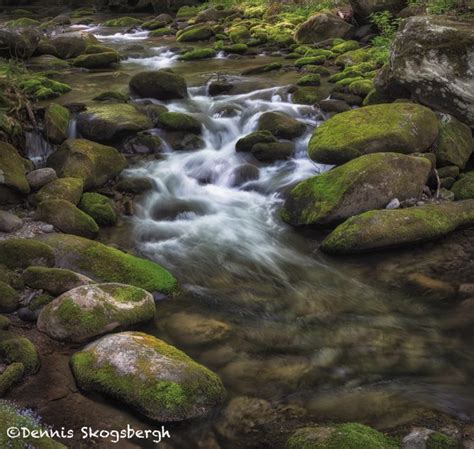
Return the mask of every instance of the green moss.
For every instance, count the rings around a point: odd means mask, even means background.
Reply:
[[[197,15],[199,11],[199,8],[194,6],[181,6],[177,12],[176,17],[181,19],[184,18],[188,18]]]
[[[16,291],[9,285],[5,283],[0,281],[0,313],[10,313],[15,311],[18,307],[18,295]]]
[[[65,269],[40,267],[33,266],[28,268],[23,272],[22,277],[25,284],[31,288],[45,290],[56,296],[59,295],[76,287],[82,285],[83,281],[82,277],[70,270]]]
[[[323,54],[319,56],[304,57],[295,61],[295,66],[298,67],[303,67],[307,65],[323,65],[326,60],[326,58]]]
[[[113,226],[117,221],[117,215],[112,201],[103,195],[96,193],[84,193],[79,203],[78,207],[88,215],[92,217],[99,226]]]
[[[266,73],[273,71],[279,70],[284,66],[280,63],[270,63],[272,64],[267,64],[262,66],[254,67],[243,71],[242,74],[244,76],[259,74]]]
[[[248,28],[242,25],[237,25],[228,29],[227,32],[230,38],[233,43],[243,43],[250,39],[251,37],[250,30],[249,32]]]
[[[0,315],[0,330],[4,330],[8,329],[10,325],[10,321],[9,318],[3,315]]]
[[[193,27],[187,28],[177,33],[177,41],[182,42],[187,42],[202,41],[209,40],[214,34],[214,32],[210,26],[206,25],[198,25]]]
[[[311,427],[299,429],[290,438],[287,443],[287,449],[367,449],[397,449],[398,445],[396,441],[373,429],[365,425],[354,423],[349,423],[325,427]]]
[[[309,48],[304,54],[305,57],[314,57],[323,56],[327,59],[332,58],[334,55],[332,51],[324,49],[316,48]]]
[[[319,74],[309,74],[302,77],[297,81],[297,85],[302,86],[319,86],[321,83],[321,78]]]
[[[158,120],[158,126],[168,130],[175,131],[184,131],[191,132],[196,134],[200,134],[202,130],[201,124],[198,120],[191,116],[183,113],[175,112],[165,112],[160,114]]]
[[[28,308],[32,311],[40,310],[41,309],[55,299],[54,297],[48,294],[43,294],[36,296],[33,298],[28,306]]]
[[[360,46],[358,42],[353,40],[348,40],[350,41],[345,41],[341,43],[334,45],[330,50],[334,53],[340,54],[359,49]]]
[[[78,271],[95,279],[107,282],[116,282],[128,284],[153,292],[172,293],[177,287],[177,281],[170,273],[159,265],[150,261],[142,259],[96,242],[78,237],[63,235],[48,235],[43,239],[54,247],[58,255],[60,255],[65,267]]]
[[[237,44],[228,45],[224,45],[222,48],[223,51],[230,54],[244,54],[246,53],[248,49],[248,45],[244,43],[235,43]]]
[[[327,97],[327,93],[317,87],[311,86],[306,86],[300,87],[292,94],[292,102],[298,104],[302,104],[313,105],[317,103]]]
[[[147,21],[142,24],[142,28],[148,30],[153,30],[160,29],[164,28],[167,24],[167,23],[163,21],[159,21],[154,20],[150,21]]]
[[[41,23],[40,21],[26,17],[22,17],[24,18],[21,18],[6,22],[5,25],[10,28],[17,28],[34,27],[38,27]]]
[[[55,103],[51,103],[46,109],[44,122],[46,137],[52,142],[58,144],[62,143],[67,137],[69,124],[71,117],[71,113],[67,108]]]
[[[107,101],[124,103],[128,102],[129,98],[129,94],[119,91],[114,91],[105,91],[93,98],[94,101],[103,102]]]
[[[259,131],[268,131],[278,138],[286,139],[290,140],[302,136],[306,130],[306,125],[303,123],[283,113],[277,112],[266,112],[260,116],[258,124],[259,126]]]
[[[10,239],[6,240],[0,241],[0,263],[11,269],[26,268],[31,265],[46,266],[53,266],[55,262],[54,254],[51,247],[41,242],[31,239]]]
[[[426,449],[458,449],[459,445],[458,441],[454,438],[443,434],[439,432],[435,432],[429,435],[428,440],[426,444]]]
[[[23,160],[16,149],[11,145],[5,142],[0,142],[0,161],[1,185],[11,188],[21,193],[25,194],[29,193],[30,189],[28,182],[25,175],[25,168]]]
[[[312,64],[304,66],[304,71],[306,72],[318,74],[324,77],[329,76],[331,72],[325,67],[316,65],[310,65]]]
[[[136,18],[132,17],[122,17],[120,18],[112,19],[107,21],[103,23],[103,26],[112,27],[134,27],[142,25],[142,21]]]
[[[34,202],[38,204],[43,201],[58,199],[66,200],[73,204],[78,204],[80,200],[83,190],[83,183],[82,179],[65,177],[53,181],[40,189],[34,197]]]
[[[364,78],[361,76],[354,76],[352,77],[345,77],[342,79],[336,82],[336,88],[338,88],[334,90],[344,91],[346,87],[350,86],[353,83],[357,81],[364,81]]]
[[[177,31],[176,29],[165,27],[166,28],[162,28],[154,30],[150,33],[150,37],[159,37],[171,35],[176,35]]]
[[[108,51],[102,53],[84,54],[77,57],[73,60],[72,65],[75,67],[80,67],[90,69],[96,69],[107,68],[112,65],[120,62],[120,56],[118,52],[114,51]]]
[[[44,100],[54,98],[70,91],[71,87],[69,85],[50,79],[45,76],[38,74],[25,76],[19,83],[19,88],[23,90],[27,94],[38,100]]]
[[[0,264],[0,282],[2,282],[9,285],[15,289],[19,290],[24,288],[24,284],[19,274],[14,271],[9,269],[4,265]]]
[[[456,199],[459,200],[470,199],[474,199],[474,171],[466,174],[462,176],[462,178],[455,182],[451,189],[454,194]]]
[[[374,85],[373,81],[369,80],[356,80],[349,84],[349,92],[354,94],[357,95],[365,97],[367,95],[374,89]]]
[[[0,356],[4,358],[7,363],[12,363],[19,362],[23,364],[25,369],[25,374],[34,374],[39,370],[40,364],[39,357],[35,347],[31,341],[24,337],[19,337],[8,331],[0,331]]]
[[[213,58],[216,56],[216,51],[212,48],[199,48],[187,52],[183,54],[178,58],[185,61],[204,59]]]
[[[257,131],[250,134],[238,140],[236,144],[236,152],[250,152],[255,145],[261,143],[275,143],[279,141],[277,139],[270,131],[265,130],[261,131]]]
[[[7,391],[13,386],[18,383],[23,379],[24,375],[24,364],[16,362],[18,363],[13,363],[8,366],[3,372],[0,376],[0,397],[4,396]]]

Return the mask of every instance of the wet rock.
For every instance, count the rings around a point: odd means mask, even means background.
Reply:
[[[56,296],[80,286],[92,284],[94,282],[87,277],[69,270],[57,268],[52,268],[32,266],[27,268],[22,274],[22,279],[28,287],[39,290],[44,290]]]
[[[171,146],[173,150],[178,151],[192,151],[204,148],[205,144],[204,140],[199,136],[193,133],[181,132],[167,132],[166,137],[167,142]]]
[[[459,295],[463,298],[469,298],[474,297],[474,284],[461,284],[459,288]]]
[[[270,131],[266,130],[260,130],[262,131],[257,131],[250,134],[244,137],[239,139],[236,144],[236,152],[250,152],[255,145],[261,143],[275,143],[279,141]]]
[[[142,72],[134,75],[130,81],[130,89],[140,96],[147,98],[153,98],[164,101],[178,99],[182,99],[187,97],[187,85],[184,78],[168,70],[159,70],[155,71]]]
[[[207,25],[193,25],[195,26],[188,27],[178,32],[177,37],[177,42],[185,42],[206,41],[214,36],[214,32],[211,26]]]
[[[258,160],[264,162],[272,162],[277,160],[281,160],[288,159],[292,156],[295,150],[295,145],[291,142],[276,142],[274,143],[258,143],[252,147],[251,152],[254,157]]]
[[[0,142],[0,186],[4,186],[20,193],[25,194],[29,193],[30,189],[28,182],[25,175],[25,165],[17,150],[11,145],[5,142]]]
[[[57,179],[57,175],[55,170],[51,168],[41,168],[43,169],[38,169],[28,173],[26,177],[29,184],[32,190],[36,190],[40,189],[47,184]]]
[[[105,196],[94,192],[88,192],[83,194],[77,207],[95,220],[94,221],[101,227],[112,226],[117,222],[118,217],[113,202]]]
[[[124,16],[126,17],[120,17],[113,19],[108,20],[102,24],[104,25],[102,26],[111,27],[120,27],[133,28],[141,25],[143,21],[139,19],[134,17],[130,17]]]
[[[197,200],[192,200],[180,199],[163,199],[155,203],[150,210],[150,215],[154,220],[161,221],[165,220],[170,221],[178,219],[189,214],[204,215],[208,212],[208,208],[205,202]]]
[[[106,146],[84,139],[69,139],[63,143],[59,149],[48,158],[47,165],[54,168],[60,177],[75,177],[83,180],[85,189],[101,186],[111,179],[118,175],[127,165],[125,158],[114,148]]]
[[[147,132],[141,132],[124,143],[122,148],[122,152],[126,154],[135,154],[139,155],[152,154],[157,154],[161,152],[163,148],[163,142],[159,136],[151,134]]]
[[[410,96],[415,100],[432,108],[452,115],[470,127],[474,127],[474,79],[472,75],[473,65],[471,56],[474,46],[474,34],[471,21],[450,17],[431,15],[408,18],[399,29],[392,47],[389,64],[378,76],[376,80],[377,89],[394,98]]]
[[[323,251],[332,254],[346,254],[385,249],[395,247],[410,245],[440,238],[459,228],[474,226],[474,200],[463,200],[465,201],[452,202],[435,205],[428,205],[404,209],[373,211],[367,212],[349,219],[334,230],[323,242],[322,247]]]
[[[299,27],[295,34],[295,40],[299,43],[311,44],[321,42],[333,38],[343,38],[349,35],[352,30],[352,26],[335,15],[327,13],[320,13],[310,18]]]
[[[222,95],[228,93],[232,90],[233,86],[233,84],[225,80],[219,80],[213,82],[209,84],[208,91],[210,96],[217,96]]]
[[[351,110],[351,108],[345,101],[341,100],[336,100],[330,99],[328,100],[324,100],[318,103],[319,108],[323,111],[325,112],[334,113],[338,113],[347,111]]]
[[[198,48],[196,49],[187,51],[181,55],[180,55],[179,59],[185,61],[189,61],[205,59],[213,58],[217,55],[216,51],[212,48]]]
[[[296,226],[309,225],[326,227],[335,225],[354,215],[374,209],[385,208],[390,201],[395,198],[402,200],[420,197],[431,170],[431,165],[427,159],[391,153],[375,153],[358,158],[320,175],[315,176],[298,184],[290,193],[282,211],[282,218],[287,222]]]
[[[247,69],[242,72],[242,76],[256,75],[257,74],[268,73],[268,72],[280,70],[283,66],[281,63],[272,63],[268,64],[262,65],[255,67],[254,67]]]
[[[144,177],[132,177],[128,178],[123,178],[115,185],[115,189],[120,192],[128,193],[133,194],[140,194],[154,188],[154,183],[152,179]]]
[[[89,107],[86,112],[79,114],[77,121],[77,127],[82,136],[93,141],[104,143],[112,143],[125,137],[150,128],[152,127],[152,123],[148,116],[141,112],[131,104],[105,104],[103,105]]]
[[[18,229],[23,225],[23,220],[17,216],[11,213],[6,211],[0,210],[0,232],[4,232],[9,233],[13,232]]]
[[[434,143],[439,131],[437,117],[433,112],[423,106],[406,103],[397,103],[395,104],[384,104],[368,106],[338,114],[328,120],[316,129],[310,141],[308,150],[311,158],[316,162],[328,164],[341,164],[367,153],[384,152],[394,152],[407,153],[424,152]]]
[[[128,93],[127,95],[126,93],[116,90],[112,91],[106,91],[100,94],[93,98],[94,101],[105,102],[112,102],[127,103],[129,99]]]
[[[72,178],[64,177],[55,180],[47,184],[39,190],[36,194],[29,197],[29,200],[34,204],[38,204],[44,201],[58,199],[66,200],[75,205],[79,203],[83,190],[83,183],[82,179],[71,177]]]
[[[411,433],[404,437],[402,441],[402,449],[434,449],[438,448],[449,449],[455,449],[459,447],[458,440],[438,432],[425,428],[413,428]]]
[[[203,416],[207,414],[224,399],[225,391],[220,380],[216,375],[175,348],[152,336],[136,332],[126,332],[107,336],[87,346],[71,358],[71,366],[75,377],[82,390],[101,392],[127,404],[146,417],[160,422],[177,421]]]
[[[332,92],[331,97],[332,99],[345,101],[345,102],[351,106],[358,106],[362,105],[363,100],[360,96],[348,93],[336,92]]]
[[[60,144],[66,140],[68,136],[68,131],[71,114],[67,108],[55,103],[51,103],[46,109],[44,123],[46,139],[55,144]]]
[[[440,178],[445,178],[447,177],[456,178],[459,176],[460,172],[459,167],[458,167],[454,165],[450,165],[452,166],[447,166],[439,168],[437,171]]]
[[[292,97],[292,102],[296,104],[314,105],[314,104],[318,103],[327,97],[327,91],[321,87],[307,86],[299,87],[293,92]]]
[[[195,134],[201,134],[202,130],[202,126],[200,122],[192,116],[187,114],[176,112],[163,112],[158,118],[158,127],[163,128],[169,131],[189,132]]]
[[[73,204],[65,200],[55,199],[57,200],[49,200],[41,202],[38,206],[34,216],[36,220],[42,221],[50,224],[64,233],[81,236],[86,238],[95,239],[98,235],[99,228],[94,219],[79,209]]]
[[[193,313],[181,312],[172,315],[166,319],[165,327],[168,332],[177,343],[185,345],[204,345],[221,342],[227,338],[231,332],[231,328],[227,323]]]
[[[13,312],[17,309],[19,304],[19,300],[17,292],[10,286],[4,282],[0,281],[0,313],[9,313]]]
[[[52,247],[57,258],[59,268],[66,268],[85,275],[97,281],[106,282],[115,282],[129,284],[152,292],[172,293],[177,287],[177,281],[170,273],[159,265],[94,241],[72,235],[56,234],[40,235],[43,245],[50,249]],[[31,263],[26,266],[38,264]]]
[[[48,45],[54,49],[54,53],[50,53],[59,58],[64,60],[77,57],[85,51],[87,46],[93,44],[97,44],[98,40],[93,35],[86,33],[69,33],[64,35],[60,35],[48,41]]]
[[[51,247],[41,242],[31,239],[10,239],[6,240],[0,241],[0,265],[4,265],[11,269],[24,269],[32,265],[50,267],[54,266],[55,261],[55,257]]]
[[[438,301],[453,299],[456,295],[456,290],[450,283],[433,278],[421,273],[412,273],[407,278],[408,287],[417,294],[424,296],[431,300]]]
[[[306,125],[291,117],[283,113],[275,112],[266,112],[259,117],[259,131],[268,131],[276,137],[278,138],[291,140],[302,136],[306,130]]]
[[[0,57],[7,59],[28,59],[35,51],[38,45],[39,39],[36,33],[28,31],[8,30],[4,28],[0,30]]]
[[[82,342],[115,330],[151,320],[155,314],[155,303],[152,295],[146,291],[129,285],[112,283],[80,286],[66,292],[51,302],[42,309],[37,322],[38,329],[54,339],[61,341]]]
[[[114,51],[107,51],[99,53],[84,54],[77,56],[72,62],[73,67],[79,67],[88,69],[92,70],[97,69],[104,69],[109,68],[114,65],[120,62],[120,56],[118,52]]]
[[[462,176],[461,178],[452,185],[451,190],[457,200],[470,199],[474,199],[474,171],[471,171]]]
[[[239,166],[234,169],[231,176],[233,177],[232,186],[237,187],[241,186],[249,181],[253,181],[259,179],[260,174],[259,170],[255,165],[249,164],[244,164]]]

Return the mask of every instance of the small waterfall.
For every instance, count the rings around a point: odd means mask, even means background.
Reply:
[[[49,155],[55,151],[55,147],[44,138],[42,133],[38,130],[33,130],[33,131],[25,133],[25,145],[26,155],[33,163],[36,168],[41,168],[46,165],[46,161]]]
[[[77,139],[78,137],[77,125],[77,121],[76,117],[72,117],[69,123],[68,132],[68,139]]]

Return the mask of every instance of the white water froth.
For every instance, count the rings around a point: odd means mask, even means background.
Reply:
[[[172,66],[178,58],[178,55],[174,53],[165,47],[155,47],[150,50],[156,55],[148,57],[133,58],[129,58],[122,63],[129,64],[135,64],[144,66],[150,69],[159,69],[168,68]]]

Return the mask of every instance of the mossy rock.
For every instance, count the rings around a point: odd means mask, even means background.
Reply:
[[[65,233],[93,239],[98,236],[99,228],[97,224],[92,217],[88,215],[74,205],[65,200],[55,199],[57,200],[49,200],[41,202],[38,206],[34,216],[36,220],[43,221],[52,225],[56,228]]]
[[[140,132],[135,136],[126,141],[122,146],[122,152],[126,154],[136,154],[140,155],[149,154],[157,154],[161,152],[163,148],[163,142],[161,138],[157,135],[151,134],[147,132]]]
[[[310,141],[308,150],[311,159],[316,162],[327,164],[341,164],[367,153],[382,152],[414,153],[427,151],[437,138],[439,130],[436,114],[426,107],[408,103],[395,103],[368,106],[338,114],[328,120],[316,129]]]
[[[78,206],[83,212],[92,217],[99,226],[113,226],[117,221],[117,214],[115,210],[113,202],[105,196],[97,193],[89,192],[83,194]]]
[[[0,330],[7,330],[10,326],[11,323],[9,318],[3,315],[0,315]]]
[[[131,90],[139,95],[139,96],[147,98],[153,98],[164,101],[179,99],[185,99],[188,95],[186,80],[181,76],[174,73],[168,70],[157,70],[155,71],[147,71],[138,73],[131,78],[129,85]]]
[[[310,56],[301,58],[295,61],[295,66],[300,68],[305,66],[308,65],[320,65],[324,64],[326,60],[326,56],[322,55],[318,55],[320,56]]]
[[[335,45],[331,48],[331,52],[338,54],[347,53],[345,52],[356,50],[360,48],[360,44],[356,41],[352,40],[348,40],[337,44]]]
[[[291,117],[286,114],[278,112],[265,112],[260,117],[258,123],[259,131],[268,131],[278,138],[291,140],[302,136],[306,130],[306,125]]]
[[[244,70],[242,73],[243,76],[255,75],[257,74],[268,73],[268,72],[280,70],[280,69],[284,66],[280,63],[274,62],[276,63],[273,63],[262,65]]]
[[[28,375],[37,373],[40,367],[40,360],[36,348],[30,340],[24,337],[19,336],[9,331],[0,331],[0,357],[8,363],[23,363],[25,374]]]
[[[41,23],[41,22],[35,19],[30,18],[26,17],[22,17],[22,18],[17,19],[6,22],[5,25],[6,26],[10,28],[16,28],[14,29],[22,28],[26,28],[33,27],[38,28]]]
[[[141,26],[143,29],[150,30],[162,29],[162,28],[166,27],[167,23],[165,21],[157,20],[153,20],[144,22],[143,23]]]
[[[264,130],[262,131],[257,131],[250,134],[238,140],[236,144],[236,152],[250,152],[254,145],[261,143],[275,143],[279,141],[270,131]]]
[[[248,50],[248,45],[244,43],[234,43],[236,44],[229,45],[225,45],[221,48],[225,53],[232,54],[245,54]]]
[[[159,265],[151,261],[140,258],[94,241],[70,235],[53,234],[41,236],[41,241],[48,244],[53,248],[59,262],[60,268],[70,269],[83,274],[97,281],[106,282],[115,282],[129,284],[152,292],[173,293],[177,288],[177,281],[169,272]]]
[[[214,32],[211,26],[205,25],[194,25],[196,26],[189,27],[177,33],[177,42],[187,42],[206,41],[210,39],[210,38],[214,36]]]
[[[92,34],[76,33],[69,33],[60,35],[48,41],[48,45],[54,49],[53,55],[58,57],[63,60],[75,58],[84,52],[88,45],[98,44],[99,42]]]
[[[51,247],[41,242],[31,239],[10,239],[6,240],[0,241],[0,263],[11,269],[15,269],[26,268],[33,265],[49,267],[54,266],[55,261],[55,257]]]
[[[51,338],[61,341],[83,342],[118,329],[124,329],[136,324],[147,322],[155,317],[155,305],[153,297],[150,293],[140,288],[123,284],[113,283],[81,286],[66,292],[45,306],[40,312],[37,323],[38,329],[46,334]]]
[[[22,280],[20,275],[13,269],[9,269],[4,265],[0,263],[0,282],[2,282],[9,285],[15,289],[20,290],[24,288],[24,284]]]
[[[427,159],[392,153],[376,153],[360,157],[329,171],[306,180],[298,184],[289,194],[282,211],[282,218],[287,222],[296,226],[308,225],[323,227],[333,226],[354,215],[374,209],[384,208],[392,199],[397,198],[401,201],[412,198],[420,197],[431,170],[431,164]]]
[[[11,286],[4,282],[0,281],[0,313],[12,313],[17,309],[19,304],[18,299],[18,295],[16,291]]]
[[[148,116],[131,104],[113,103],[115,104],[105,104],[89,107],[86,112],[80,113],[77,120],[77,127],[82,136],[95,142],[108,143],[119,141],[125,137],[150,128],[152,127],[152,123]]]
[[[374,88],[374,84],[372,80],[363,79],[361,80],[356,80],[350,83],[348,89],[350,93],[364,97],[368,95]]]
[[[69,177],[63,177],[55,180],[42,187],[36,194],[30,197],[34,204],[38,204],[45,201],[56,199],[60,199],[68,201],[74,205],[78,204],[82,195],[84,183],[82,179]]]
[[[44,290],[56,296],[83,285],[87,285],[93,282],[85,276],[66,269],[31,266],[26,269],[22,274],[22,279],[27,286],[34,289]]]
[[[455,182],[451,188],[451,190],[454,194],[456,199],[459,200],[470,199],[474,199],[474,171],[465,174],[459,180]]]
[[[331,76],[329,75],[331,74],[330,70],[325,67],[317,65],[313,65],[311,64],[303,67],[304,72],[315,73],[313,74],[318,74],[323,77]]]
[[[126,332],[107,336],[87,346],[81,351],[73,355],[71,362],[72,371],[80,388],[87,391],[97,391],[125,403],[146,417],[160,422],[179,421],[206,415],[224,400],[225,391],[218,376],[203,366],[198,364],[181,351],[152,336],[136,332]]]
[[[66,84],[49,78],[45,76],[34,74],[36,75],[27,76],[18,83],[19,88],[35,100],[44,100],[56,98],[67,92],[71,91],[71,87]]]
[[[323,241],[322,251],[336,255],[358,253],[416,244],[436,239],[443,237],[459,228],[474,226],[474,199],[433,205],[427,205],[405,209],[370,211],[349,219],[338,227]]]
[[[102,102],[110,102],[127,103],[129,99],[129,95],[126,93],[116,90],[112,90],[114,91],[106,91],[101,93],[92,99],[95,101]]]
[[[91,70],[96,69],[103,69],[108,68],[120,62],[120,56],[118,52],[114,51],[108,51],[100,53],[84,54],[77,57],[71,62],[74,67],[79,67],[89,69]]]
[[[187,114],[176,112],[165,112],[159,115],[158,122],[157,126],[164,129],[172,131],[185,131],[190,132],[196,134],[201,134],[202,130],[202,125],[198,120],[191,116]]]
[[[6,187],[14,190],[20,193],[25,194],[29,193],[30,189],[25,173],[25,168],[23,160],[16,149],[11,145],[5,142],[0,142],[0,184]]]
[[[440,432],[434,432],[430,433],[426,442],[426,449],[459,449],[459,441],[452,437],[444,434]]]
[[[132,17],[119,17],[121,18],[112,19],[107,21],[103,23],[103,26],[110,27],[128,27],[126,28],[139,26],[142,24],[142,20]]]
[[[457,165],[461,170],[465,167],[474,150],[474,144],[471,128],[448,114],[439,114],[440,130],[438,138],[434,146],[434,153],[436,154],[438,166]]]
[[[38,438],[31,436],[34,431],[40,432],[47,429],[41,425],[39,420],[32,415],[31,410],[24,410],[18,407],[11,402],[0,399],[0,447],[12,449],[23,449],[27,447],[33,447],[36,449],[67,449],[65,446],[45,436]],[[7,430],[12,427],[21,428],[26,428],[32,432],[27,436],[14,439],[7,437]]]
[[[55,299],[55,297],[50,295],[51,294],[43,293],[37,296],[36,296],[32,299],[28,305],[28,309],[33,312],[36,312],[40,310]]]
[[[166,28],[162,28],[151,31],[149,36],[152,37],[159,37],[176,35],[177,34],[177,30],[173,28],[165,27]]]
[[[154,183],[152,179],[145,177],[127,177],[119,180],[115,186],[115,189],[120,192],[128,193],[133,194],[140,194],[147,191],[154,189]]]
[[[177,18],[182,19],[190,18],[197,15],[200,11],[198,7],[196,6],[185,5],[181,7],[177,10],[176,16]]]
[[[55,169],[59,177],[74,178],[82,179],[84,185],[84,189],[88,189],[101,186],[111,179],[119,175],[122,170],[126,168],[127,163],[124,157],[115,148],[107,146],[85,139],[69,139],[64,142],[59,149],[48,158],[48,165]]]
[[[200,49],[196,49],[189,51],[188,51],[180,56],[179,59],[185,61],[214,58],[216,55],[216,51],[212,48],[198,48]]]
[[[55,103],[51,103],[47,108],[45,112],[44,127],[46,138],[51,142],[55,144],[60,144],[67,139],[69,124],[71,117],[71,113],[67,108]]]
[[[330,426],[322,426],[301,428],[292,435],[287,442],[286,449],[380,449],[398,449],[399,446],[395,440],[367,426],[356,423],[349,423]]]
[[[373,53],[370,49],[362,48],[363,49],[358,49],[346,52],[338,56],[335,61],[336,65],[345,67],[357,65],[361,63],[368,62],[373,59]]]
[[[326,98],[327,96],[327,92],[319,87],[311,86],[298,87],[292,95],[292,102],[296,104],[300,104],[313,105]]]
[[[258,143],[253,146],[251,150],[252,155],[258,160],[264,162],[272,162],[278,160],[282,160],[289,159],[293,154],[295,150],[295,145],[291,142],[279,141],[272,143]]]
[[[11,389],[14,385],[20,382],[23,378],[25,373],[23,364],[19,362],[15,362],[7,366],[5,370],[0,374],[0,397],[3,397],[7,391]],[[0,413],[0,419],[1,417],[1,411]],[[1,436],[0,439],[1,442]]]
[[[67,70],[70,66],[68,62],[60,59],[55,56],[51,55],[42,55],[30,59],[28,62],[28,68],[35,71],[44,72],[53,70],[56,71]]]
[[[297,81],[297,85],[300,86],[319,86],[321,83],[321,78],[319,74],[309,74],[302,77]]]

